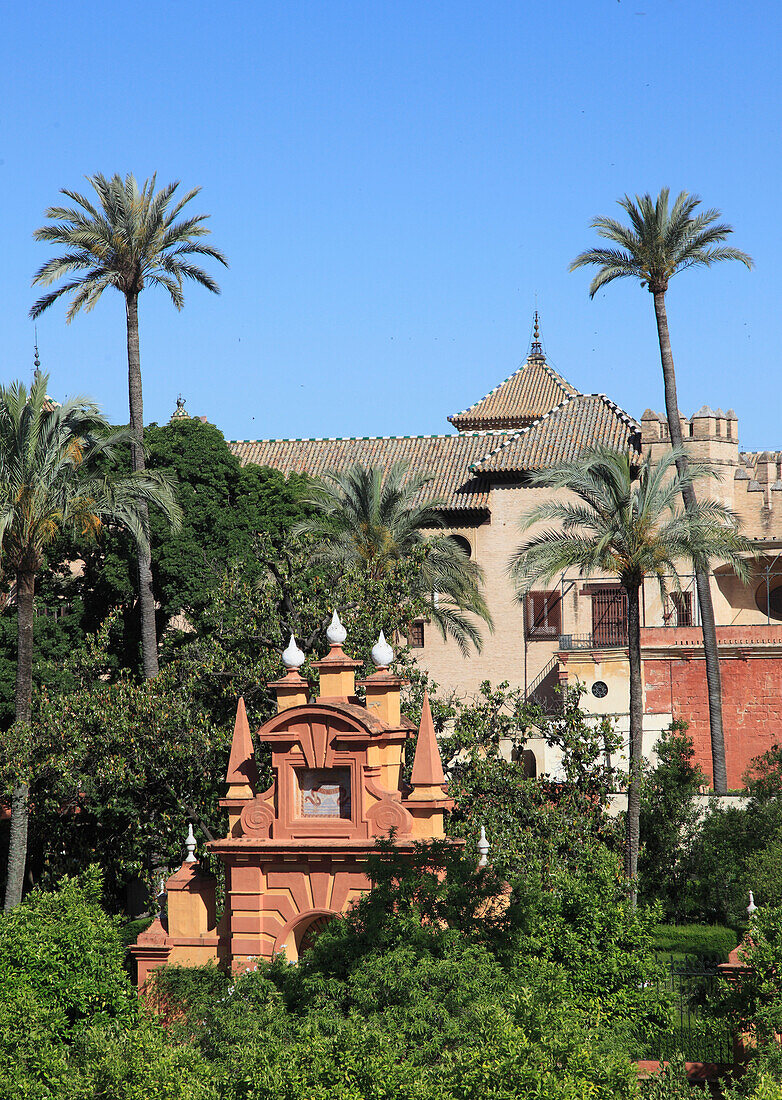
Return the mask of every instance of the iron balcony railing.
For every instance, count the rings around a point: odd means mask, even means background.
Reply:
[[[599,631],[582,634],[563,634],[559,636],[559,650],[568,650],[614,648],[623,648],[627,646],[627,631],[617,626],[610,629],[603,628]]]

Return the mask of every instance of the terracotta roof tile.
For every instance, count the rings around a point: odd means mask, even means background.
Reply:
[[[343,470],[357,463],[389,465],[398,461],[407,461],[413,473],[430,472],[435,479],[425,488],[427,496],[443,499],[448,510],[488,510],[488,485],[484,479],[470,474],[470,466],[491,448],[496,446],[510,433],[492,432],[430,436],[238,441],[229,443],[229,447],[244,465],[249,463],[268,466],[279,470],[287,476],[291,473],[306,473],[316,478],[331,470]]]
[[[579,391],[548,365],[543,355],[532,353],[522,367],[474,405],[448,419],[459,430],[476,430],[518,428],[526,427],[562,402],[567,397],[577,395]]]
[[[585,447],[597,444],[638,450],[640,425],[604,395],[581,395],[551,371],[568,391],[555,407],[548,409],[528,426],[506,430],[464,430],[452,435],[257,440],[229,442],[228,446],[243,465],[254,464],[276,468],[285,475],[303,473],[317,478],[329,471],[341,471],[357,463],[387,466],[400,460],[409,463],[411,474],[430,473],[434,479],[425,489],[426,496],[443,500],[446,511],[488,511],[491,476],[517,474],[576,457]],[[551,368],[535,364],[535,385],[541,381],[540,372]],[[528,368],[533,357],[509,382]]]
[[[533,424],[515,433],[510,433],[469,468],[476,474],[516,473],[526,470],[536,470],[576,458],[587,447],[601,445],[623,450],[629,447],[638,452],[640,425],[618,406],[603,395],[579,395],[568,398]]]

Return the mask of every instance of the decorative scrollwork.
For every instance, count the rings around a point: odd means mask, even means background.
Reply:
[[[400,803],[389,798],[384,798],[369,809],[367,816],[373,835],[384,835],[394,829],[400,834],[405,835],[411,831],[412,821],[411,815]]]
[[[274,817],[271,806],[257,797],[245,805],[241,813],[241,825],[244,833],[248,835],[269,838]]]

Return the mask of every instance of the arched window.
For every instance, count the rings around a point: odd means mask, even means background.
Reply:
[[[465,553],[468,558],[471,558],[472,554],[472,548],[470,542],[463,536],[455,534],[449,536],[454,543]]]
[[[536,778],[537,774],[537,763],[534,751],[527,749],[522,752],[521,761],[523,773],[525,778]]]
[[[757,607],[764,615],[768,614],[771,619],[782,620],[782,585],[778,584],[776,577],[771,580],[768,594],[765,579],[756,590],[755,599]]]

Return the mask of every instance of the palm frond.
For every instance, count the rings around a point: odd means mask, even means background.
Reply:
[[[747,575],[746,557],[752,553],[752,544],[738,532],[738,517],[718,499],[704,499],[686,512],[679,507],[683,486],[715,473],[697,462],[681,472],[675,466],[683,451],[674,449],[655,464],[648,455],[636,470],[625,453],[598,447],[584,454],[579,463],[566,463],[536,475],[535,484],[569,492],[571,498],[546,501],[520,519],[522,531],[546,520],[557,525],[525,540],[513,554],[507,567],[521,597],[538,581],[546,582],[574,568],[584,577],[598,573],[615,576],[629,592],[649,576],[664,584],[666,576],[675,576],[682,561],[698,567],[716,560],[727,565],[743,580]]]
[[[708,266],[726,260],[737,260],[751,268],[752,258],[738,249],[711,247],[725,240],[733,231],[732,226],[718,220],[721,212],[713,208],[697,212],[701,199],[696,195],[680,192],[670,207],[670,190],[664,187],[655,199],[648,193],[632,197],[626,194],[617,203],[629,217],[629,226],[615,219],[601,216],[593,219],[592,226],[599,235],[621,246],[621,251],[606,249],[591,249],[580,254],[570,265],[570,270],[589,265],[599,268],[590,285],[589,291],[591,298],[603,286],[617,278],[634,277],[651,290],[665,288],[672,276],[694,265]]]
[[[175,224],[174,220],[199,191],[194,188],[174,203],[179,181],[157,188],[155,174],[140,187],[133,175],[107,177],[99,173],[88,178],[99,201],[95,204],[76,191],[62,190],[75,206],[51,206],[45,215],[51,221],[34,232],[36,240],[64,245],[70,251],[45,263],[36,273],[32,282],[48,286],[75,271],[84,272],[88,281],[70,280],[55,292],[42,296],[32,305],[31,316],[38,317],[62,295],[73,296],[67,319],[94,307],[104,290],[111,285],[126,295],[137,294],[147,282],[165,289],[178,309],[185,303],[181,288],[182,280],[194,282],[217,294],[220,288],[210,274],[184,258],[190,256],[202,256],[228,266],[224,254],[201,239],[210,232],[203,224],[208,215],[194,215]]]

